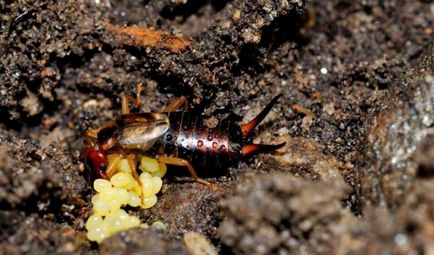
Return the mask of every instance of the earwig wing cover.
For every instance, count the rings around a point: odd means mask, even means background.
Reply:
[[[153,146],[157,139],[165,133],[170,127],[169,123],[168,118],[164,118],[164,115],[154,114],[147,114],[149,115],[144,115],[139,118],[137,115],[134,119],[141,119],[143,121],[125,121],[120,128],[119,139],[119,144],[125,148],[130,149],[137,149],[146,150]]]

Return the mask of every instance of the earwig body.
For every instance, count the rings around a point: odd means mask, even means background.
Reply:
[[[204,120],[196,115],[189,112],[173,112],[168,114],[170,121],[170,127],[165,134],[160,137],[153,148],[154,153],[158,155],[162,154],[185,159],[193,163],[193,165],[205,168],[224,168],[239,160],[241,156],[241,147],[243,140],[240,127],[233,121],[229,118],[220,120],[214,128],[210,128],[205,125]]]
[[[204,119],[188,111],[178,112],[172,110],[180,105],[176,103],[167,107],[167,111],[160,113],[129,113],[128,107],[124,105],[127,100],[123,97],[123,113],[115,120],[108,123],[98,130],[91,130],[86,133],[89,146],[85,151],[85,163],[87,168],[103,177],[110,176],[110,173],[105,173],[98,164],[104,160],[104,153],[120,153],[124,155],[137,152],[151,156],[164,163],[188,167],[191,174],[195,179],[207,185],[211,184],[199,178],[193,168],[191,162],[196,166],[207,169],[223,169],[245,157],[260,152],[268,152],[282,147],[285,143],[273,145],[252,144],[251,131],[265,118],[280,96],[274,98],[263,110],[258,116],[248,123],[239,126],[232,118],[220,119],[215,127],[209,128],[205,123]]]
[[[242,151],[243,138],[240,126],[229,118],[223,119],[213,128],[209,128],[204,124],[204,120],[196,115],[189,112],[170,112],[168,113],[132,113],[121,116],[115,120],[116,124],[100,130],[99,140],[102,142],[109,137],[109,139],[116,138],[123,149],[139,151],[150,156],[162,155],[185,159],[197,166],[204,167],[210,166],[217,167],[226,167],[240,159]],[[151,124],[140,124],[140,120],[151,120]],[[137,132],[139,128],[143,132]],[[134,136],[131,132],[135,132]]]

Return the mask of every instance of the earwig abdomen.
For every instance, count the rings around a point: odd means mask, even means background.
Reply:
[[[156,154],[182,158],[194,163],[194,165],[210,168],[224,168],[228,166],[232,163],[238,161],[241,156],[241,144],[243,139],[240,126],[228,118],[220,120],[214,128],[209,128],[204,124],[204,120],[196,115],[189,112],[172,112],[168,114],[170,122],[170,127],[166,133],[162,135],[154,146],[154,151]]]

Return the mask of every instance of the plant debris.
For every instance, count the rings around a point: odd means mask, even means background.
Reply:
[[[113,31],[119,35],[117,37],[120,44],[145,48],[150,47],[158,47],[162,48],[167,49],[175,53],[179,53],[191,45],[192,41],[185,38],[172,35],[170,35],[166,32],[153,29],[138,27],[123,27],[107,23],[107,28],[112,31]]]

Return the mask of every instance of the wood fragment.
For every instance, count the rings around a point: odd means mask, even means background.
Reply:
[[[106,22],[106,28],[111,31],[117,34],[117,38],[120,44],[139,47],[144,48],[148,47],[163,48],[175,53],[179,53],[191,45],[192,41],[186,38],[172,35],[164,31],[157,30],[150,28],[145,28],[136,26],[124,27]]]
[[[304,114],[309,117],[314,118],[315,116],[315,114],[308,109],[300,105],[296,104],[295,104],[291,106],[291,109],[300,113]]]

